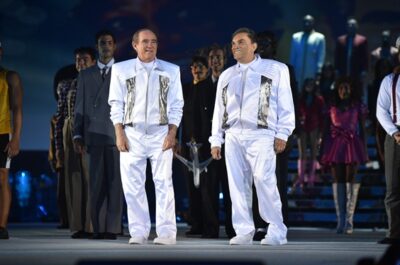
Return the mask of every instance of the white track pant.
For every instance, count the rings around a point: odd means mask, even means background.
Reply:
[[[286,239],[287,229],[283,222],[282,213],[281,209],[282,205],[277,186],[277,182],[275,173],[276,163],[276,156],[273,148],[274,144],[274,137],[266,135],[259,135],[247,136],[240,134],[226,133],[225,140],[225,154],[230,194],[232,202],[232,218],[233,226],[237,235],[254,234],[255,228],[252,213],[252,184],[254,180],[259,203],[259,209],[260,215],[269,225],[267,233],[268,237],[275,238],[279,240]]]
[[[176,228],[175,205],[172,177],[172,163],[173,155],[172,150],[162,151],[162,145],[168,131],[168,126],[153,128],[151,133],[144,134],[142,130],[138,130],[132,127],[126,127],[125,132],[129,142],[129,152],[121,152],[120,160],[121,176],[122,184],[127,205],[129,228],[130,235],[138,237],[141,236],[148,238],[151,227],[151,222],[149,214],[149,208],[145,189],[146,173],[146,159],[149,158],[151,163],[153,179],[155,187],[156,199],[156,232],[158,237],[176,238],[177,228]]]

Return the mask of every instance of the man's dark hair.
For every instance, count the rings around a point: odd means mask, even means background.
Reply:
[[[85,53],[90,55],[90,56],[94,61],[96,58],[96,50],[92,47],[79,47],[74,50],[74,55],[76,56],[77,54],[81,54]]]
[[[98,31],[95,36],[96,45],[97,43],[100,38],[100,37],[105,36],[107,35],[112,37],[114,43],[116,43],[116,39],[114,33],[109,30],[105,29]]]
[[[334,95],[332,99],[332,105],[337,106],[341,100],[339,97],[338,90],[340,86],[341,85],[345,83],[349,84],[351,88],[350,101],[352,105],[361,101],[362,92],[361,91],[361,85],[360,81],[349,76],[340,76],[342,77],[338,77],[335,81],[334,88]]]
[[[257,43],[257,39],[255,31],[254,31],[251,29],[246,27],[242,27],[238,29],[232,34],[232,39],[238,34],[242,33],[246,33],[247,35],[250,39],[252,43]]]
[[[206,58],[202,56],[196,55],[192,57],[190,66],[191,66],[196,63],[200,63],[204,65],[207,69],[208,67],[208,62]]]
[[[272,31],[267,30],[257,33],[257,45],[258,43],[257,52],[263,51],[262,50],[270,45],[271,45],[272,49],[272,56],[276,56],[277,52],[277,41],[275,35]]]

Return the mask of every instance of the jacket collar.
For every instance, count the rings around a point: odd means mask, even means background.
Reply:
[[[255,70],[259,67],[258,66],[261,62],[261,57],[256,52],[255,57],[255,58],[251,63],[250,61],[250,66],[249,64],[248,69],[251,69],[253,71],[257,71]],[[239,63],[238,62],[235,66],[235,70],[238,72],[243,72],[243,70],[241,68]]]
[[[152,70],[164,71],[164,68],[160,60],[156,58],[155,57],[154,64]],[[137,57],[135,61],[135,69],[138,73],[140,71],[144,71],[146,70],[145,68],[138,57]]]

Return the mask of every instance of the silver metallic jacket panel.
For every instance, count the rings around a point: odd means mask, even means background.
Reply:
[[[228,115],[226,107],[227,107],[227,93],[228,83],[222,90],[222,100],[224,107],[224,111],[222,123],[222,128],[225,129],[229,128],[229,125],[227,123],[228,119]]]
[[[258,109],[257,126],[260,128],[268,128],[267,117],[268,117],[269,105],[270,95],[271,97],[272,80],[264,76],[261,76],[260,94],[259,97]]]
[[[136,87],[136,78],[134,77],[131,78],[126,80],[127,89],[128,91],[127,95],[125,111],[124,124],[128,124],[132,123],[133,119],[132,115],[135,101]]]
[[[159,99],[160,122],[160,125],[166,125],[168,124],[167,107],[167,98],[169,87],[169,78],[165,76],[160,76],[159,79],[160,86]]]

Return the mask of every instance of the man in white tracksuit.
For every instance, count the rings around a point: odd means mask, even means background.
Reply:
[[[175,144],[176,132],[181,120],[183,104],[182,87],[180,77],[180,71],[178,66],[156,58],[158,41],[155,33],[148,29],[140,29],[133,36],[132,45],[137,53],[137,58],[114,64],[112,68],[109,99],[111,107],[111,119],[115,127],[117,146],[120,152],[121,178],[127,206],[130,237],[129,244],[144,244],[149,236],[151,225],[145,188],[146,172],[146,158],[150,159],[156,195],[156,230],[157,236],[154,240],[154,244],[163,244],[167,245],[176,243],[176,235],[175,204],[172,177],[172,165],[173,153],[171,149]]]
[[[259,201],[259,211],[262,218],[270,224],[266,235],[260,244],[273,245],[287,244],[287,229],[283,222],[280,199],[275,172],[276,160],[276,153],[282,152],[285,148],[288,137],[292,132],[295,126],[294,108],[290,85],[288,69],[285,64],[272,60],[262,59],[256,54],[257,43],[254,31],[247,28],[240,28],[233,34],[232,43],[232,52],[237,64],[224,71],[219,78],[213,119],[212,134],[209,140],[211,144],[211,153],[214,159],[221,159],[221,146],[224,142],[225,133],[225,152],[229,186],[232,203],[232,222],[237,236],[230,240],[230,245],[252,244],[253,235],[255,231],[251,208],[252,202],[252,182],[254,181]]]

